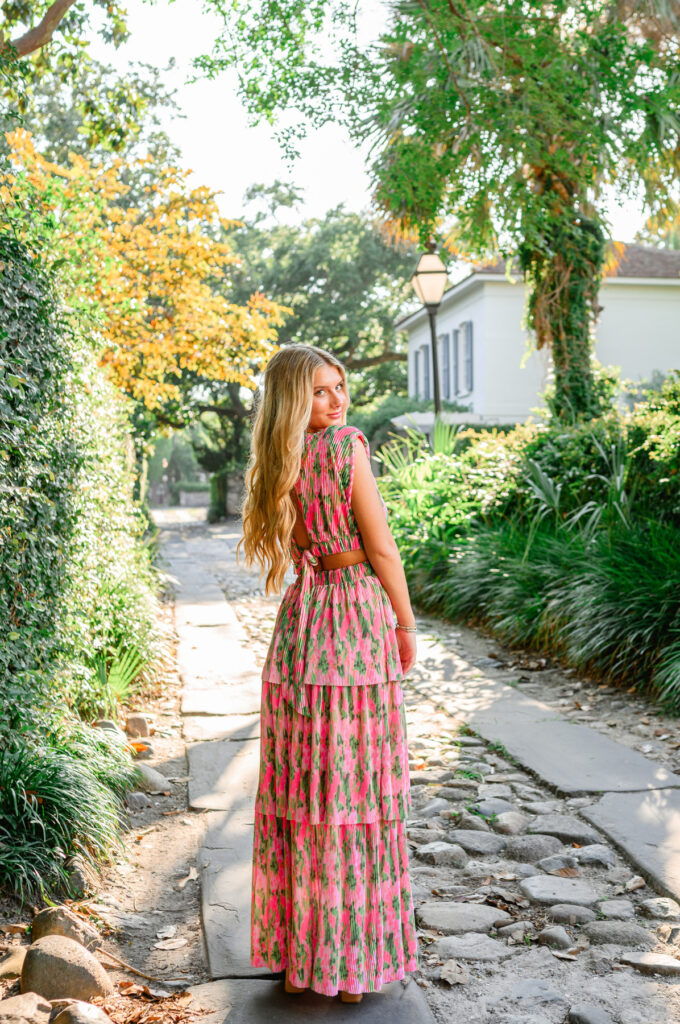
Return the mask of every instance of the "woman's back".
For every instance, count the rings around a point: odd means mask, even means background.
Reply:
[[[389,600],[369,560],[328,571],[312,564],[315,554],[325,555],[362,548],[362,540],[351,506],[356,441],[360,438],[368,453],[368,441],[356,427],[337,425],[307,436],[296,488],[310,545],[307,551],[292,538],[291,556],[299,577],[284,594],[261,678],[284,685],[294,705],[304,714],[305,698],[304,688],[312,685],[359,686],[403,679],[394,628],[394,617]]]
[[[361,548],[361,537],[351,506],[356,443],[359,439],[370,456],[368,443],[363,433],[355,427],[343,425],[334,426],[306,434],[299,476],[295,486],[312,552],[320,554],[330,554]]]

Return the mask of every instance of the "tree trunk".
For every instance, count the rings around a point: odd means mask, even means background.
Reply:
[[[592,326],[598,311],[597,299],[605,255],[605,240],[600,225],[581,215],[568,210],[568,214],[557,220],[538,245],[525,245],[520,252],[520,263],[529,289],[528,324],[535,331],[538,349],[547,346],[551,349],[554,372],[554,393],[548,401],[551,412],[560,419],[589,418],[600,412],[595,394],[592,367]]]

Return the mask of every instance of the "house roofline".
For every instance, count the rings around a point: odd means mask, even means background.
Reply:
[[[522,279],[518,276],[513,282],[504,274],[480,272],[473,271],[469,275],[446,290],[442,299],[438,312],[442,312],[451,302],[467,292],[477,285],[493,282],[509,284],[522,283]],[[604,278],[601,284],[601,288],[613,285],[617,287],[635,285],[663,287],[680,287],[680,275],[676,278],[660,277],[640,277],[616,276],[612,275]],[[408,329],[425,320],[428,314],[424,306],[414,312],[402,317],[394,323],[395,328],[403,330]]]
[[[608,276],[602,279],[601,287],[612,285],[618,286],[631,284],[640,285],[669,287],[676,287],[680,285],[680,274],[677,278],[661,277],[636,277],[614,276]]]
[[[479,284],[492,281],[507,280],[504,275],[473,271],[460,281],[448,288],[444,293],[438,312],[450,304],[453,298],[457,298]],[[395,328],[405,329],[426,318],[428,314],[424,306],[414,312],[402,317],[394,323]]]

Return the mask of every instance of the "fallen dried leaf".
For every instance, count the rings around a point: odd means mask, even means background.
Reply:
[[[469,972],[466,966],[457,962],[453,959],[447,961],[441,969],[440,978],[451,985],[460,984],[465,984],[469,979]]]
[[[174,950],[182,947],[188,944],[188,939],[179,937],[177,938],[171,938],[163,940],[154,944],[152,948],[164,950]]]
[[[556,875],[563,877],[575,877],[580,876],[581,873],[578,868],[568,866],[551,871],[550,873]]]
[[[178,883],[178,889],[183,890],[187,883],[193,880],[197,880],[199,876],[196,867],[192,866],[189,868],[189,872],[187,876],[181,879]]]
[[[563,960],[567,960],[576,961],[577,957],[568,952],[560,950],[551,950],[553,956]]]
[[[175,993],[153,989],[125,981],[121,986],[121,994],[111,997],[93,997],[91,1001],[102,1008],[115,1024],[156,1024],[160,1021],[170,1024],[185,1024],[205,1015],[211,1011],[188,1006],[192,999],[191,993],[185,990]]]
[[[630,891],[646,886],[646,882],[644,878],[638,875],[636,876],[632,876],[626,883],[626,890]]]

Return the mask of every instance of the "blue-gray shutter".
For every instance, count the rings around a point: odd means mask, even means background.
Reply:
[[[473,388],[473,322],[468,320],[465,324],[465,383],[467,392],[472,392]]]
[[[430,386],[430,346],[427,344],[422,346],[423,358],[423,372],[424,394],[425,401],[431,399]]]

